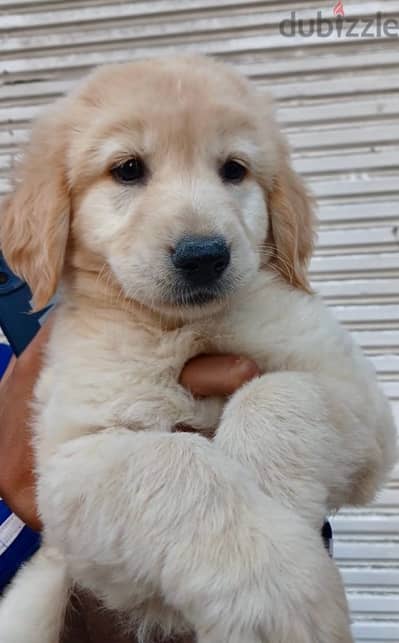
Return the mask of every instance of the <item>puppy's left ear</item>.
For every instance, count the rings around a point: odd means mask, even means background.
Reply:
[[[314,200],[307,190],[302,179],[292,168],[289,149],[285,142],[279,141],[279,157],[276,170],[271,187],[268,191],[268,210],[270,221],[270,228],[267,243],[268,250],[272,252],[269,264],[278,272],[293,286],[310,293],[311,289],[308,274],[308,264],[314,248],[316,219],[314,211],[315,207]]]
[[[1,205],[0,224],[0,233],[1,249],[8,264],[13,271],[27,282],[32,292],[35,310],[45,306],[55,292],[63,268],[65,252],[69,233],[70,201],[65,168],[66,144],[66,126],[58,105],[55,110],[48,114],[34,125],[31,140],[15,173],[15,186],[13,192],[5,198]]]

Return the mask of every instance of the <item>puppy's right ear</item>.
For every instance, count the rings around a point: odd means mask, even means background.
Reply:
[[[6,261],[12,270],[28,283],[32,292],[35,309],[40,309],[46,305],[55,292],[62,272],[69,230],[70,202],[65,166],[66,146],[66,125],[57,105],[57,110],[46,116],[34,126],[31,140],[15,173],[14,190],[4,199],[0,209],[0,245]]]

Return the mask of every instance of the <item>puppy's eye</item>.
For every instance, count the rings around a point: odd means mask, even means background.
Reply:
[[[139,157],[134,157],[112,168],[111,171],[112,176],[119,182],[125,184],[129,184],[142,183],[146,179],[148,172],[144,162]]]
[[[240,162],[236,160],[230,159],[224,163],[220,169],[220,176],[224,182],[235,183],[239,183],[243,181],[247,175],[248,172],[246,167]]]

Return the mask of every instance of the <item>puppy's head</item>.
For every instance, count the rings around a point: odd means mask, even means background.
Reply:
[[[102,67],[69,96],[61,100],[33,128],[31,142],[17,171],[14,192],[5,199],[1,219],[1,245],[9,265],[30,284],[37,308],[45,305],[54,292],[62,274],[88,270],[127,297],[158,311],[201,311],[215,308],[252,280],[257,271],[264,269],[277,271],[296,288],[309,289],[306,270],[313,239],[311,204],[301,181],[290,166],[289,152],[274,121],[270,100],[255,94],[248,83],[225,65],[207,59],[185,58],[174,60],[144,62]]]

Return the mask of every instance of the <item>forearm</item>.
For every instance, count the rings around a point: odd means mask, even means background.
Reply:
[[[0,372],[3,372],[0,384],[0,456],[2,460],[0,468],[0,595],[23,563],[40,547],[40,537],[22,522],[22,520],[31,521],[33,510],[33,499],[30,504],[27,498],[33,496],[27,477],[19,470],[15,470],[10,463],[13,453],[21,453],[25,442],[21,436],[21,428],[17,425],[13,431],[7,431],[8,409],[11,401],[17,402],[18,398],[12,398],[15,387],[12,381],[15,374],[17,362],[10,359],[12,354],[8,346],[0,345]],[[16,409],[17,420],[19,415]],[[25,452],[25,460],[28,459]]]

